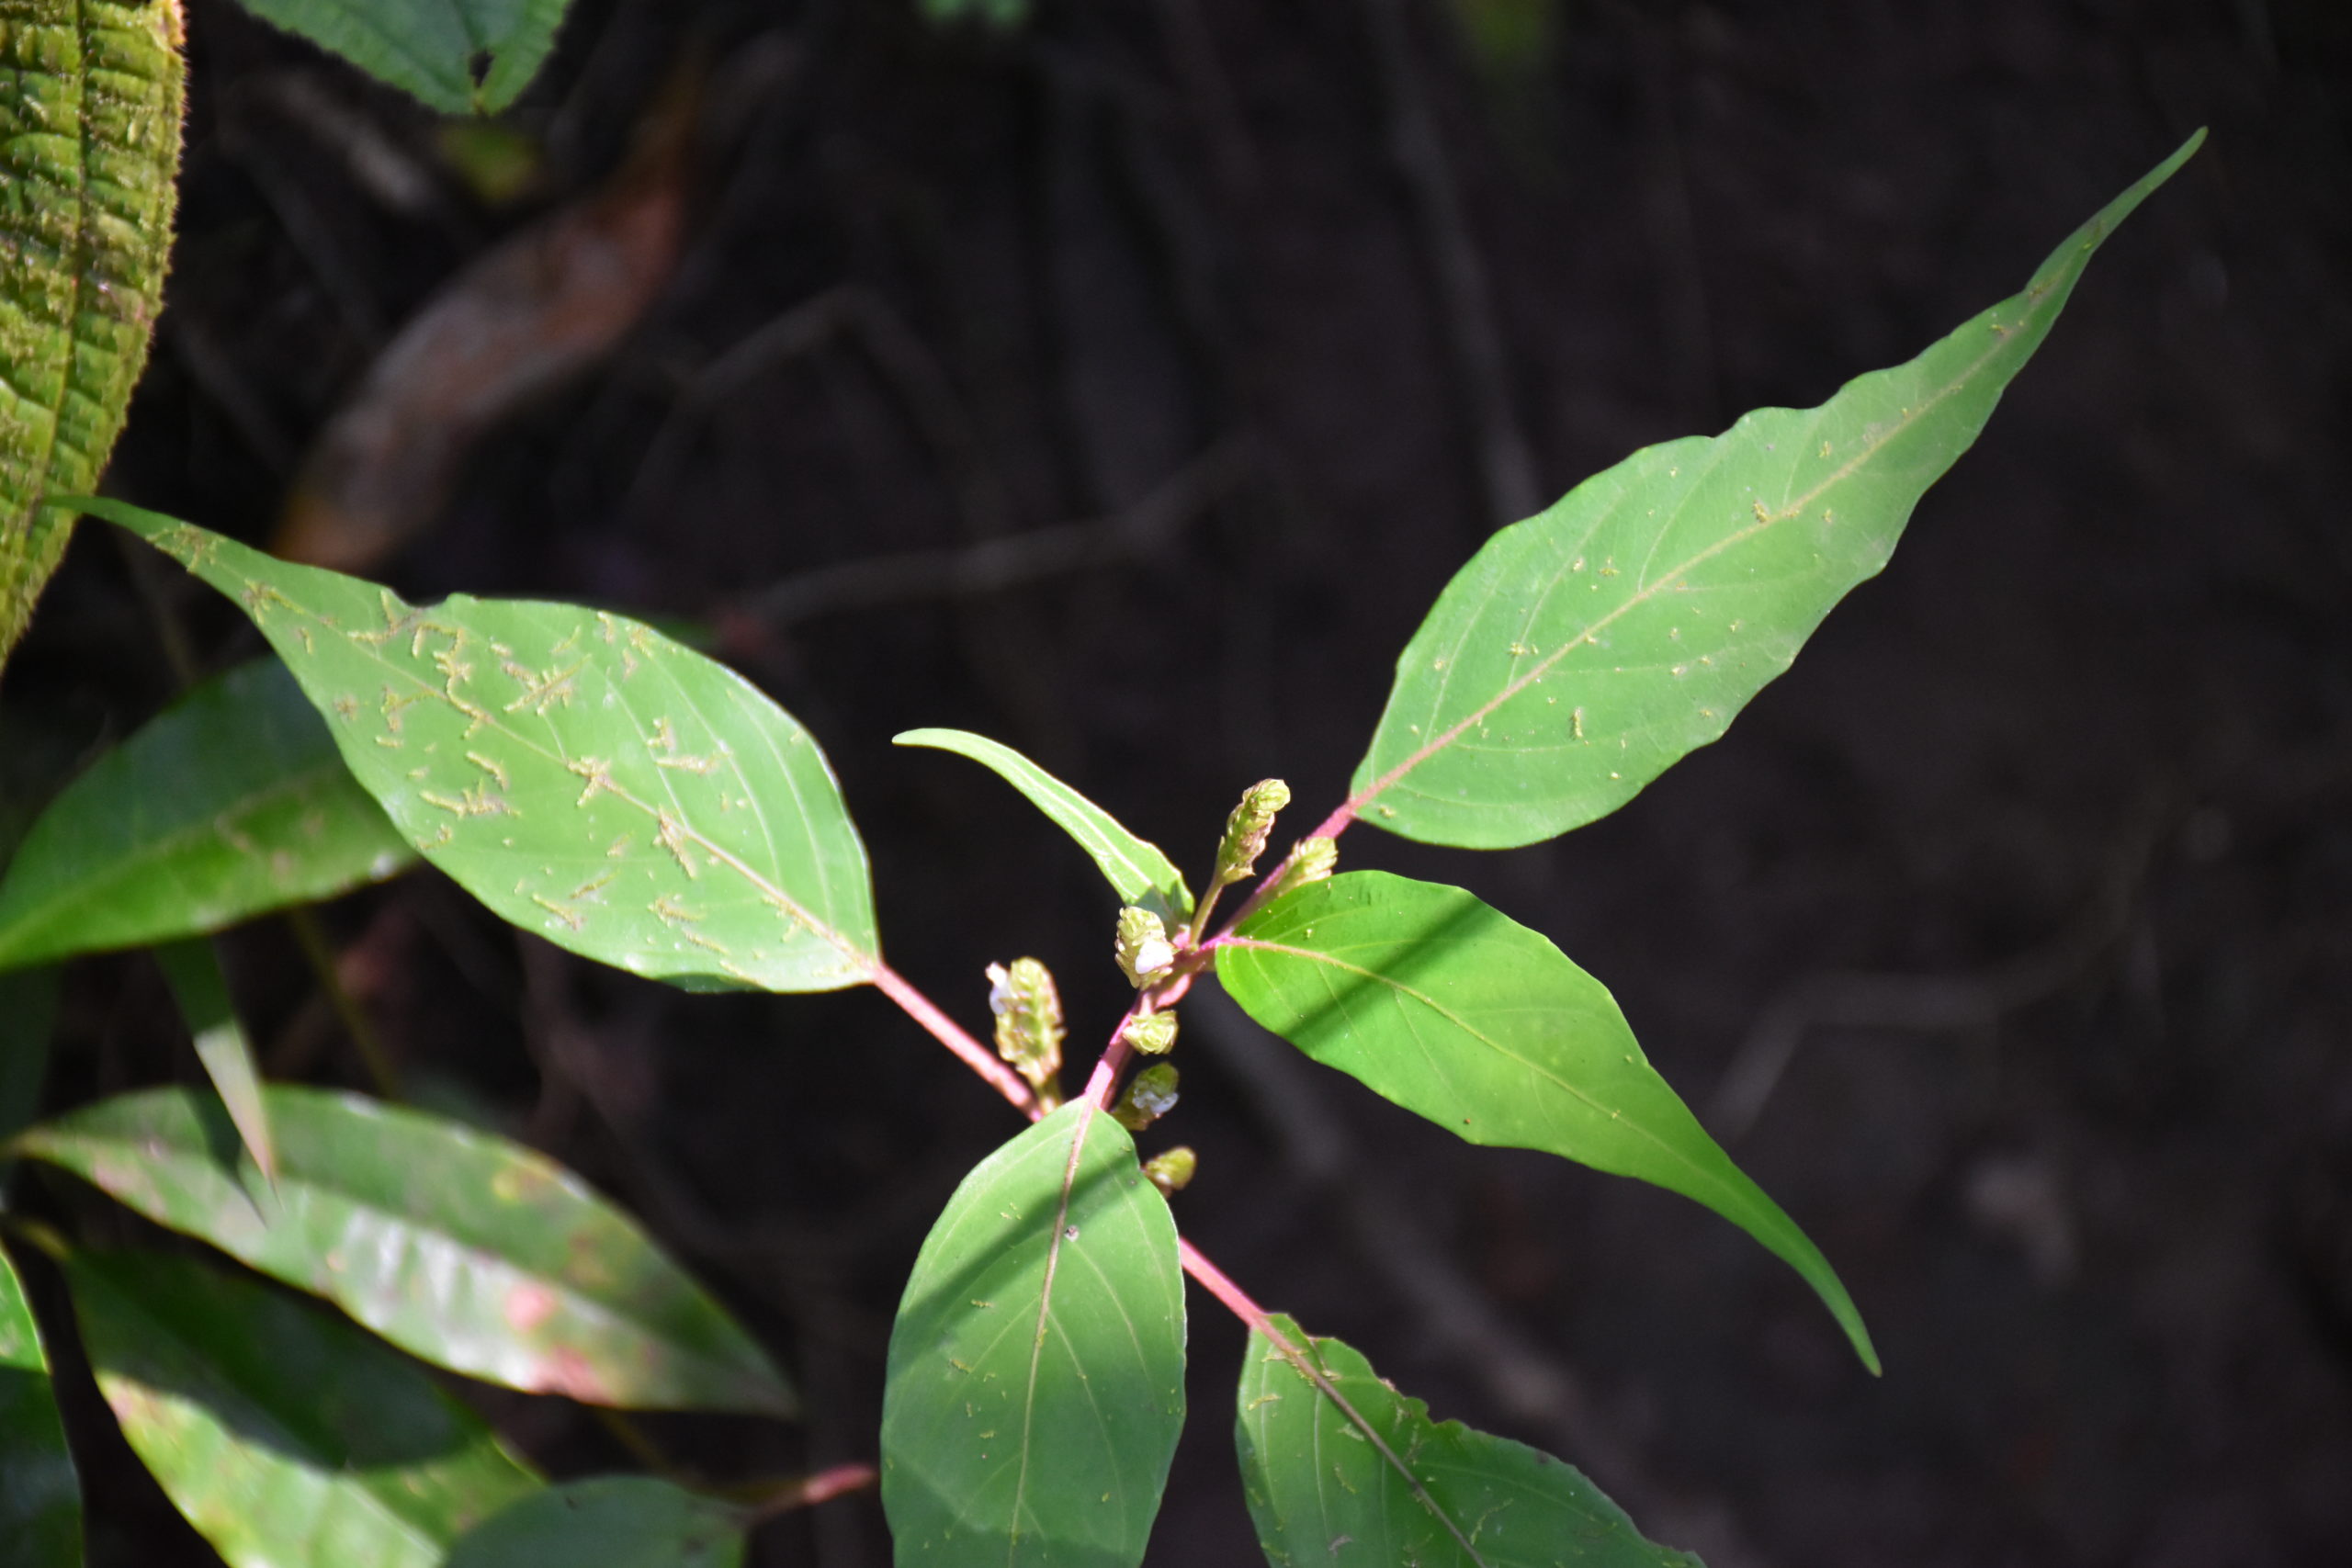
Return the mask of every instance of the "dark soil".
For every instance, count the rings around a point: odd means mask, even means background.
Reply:
[[[2352,1560],[2352,13],[2331,0],[1853,0],[1802,6],[1513,0],[1106,0],[1047,6],[1017,35],[927,28],[903,3],[581,0],[552,67],[512,119],[546,149],[541,185],[513,206],[481,205],[447,176],[423,111],[213,0],[196,3],[186,197],[170,307],[112,479],[119,494],[251,538],[266,537],[299,454],[396,325],[474,253],[605,178],[676,62],[706,63],[689,250],[648,320],[594,373],[507,420],[471,454],[458,495],[382,574],[402,590],[575,597],[698,619],[827,746],[871,850],[893,962],[966,1021],[984,1020],[982,966],[1025,952],[1056,964],[1082,1042],[1116,1016],[1108,897],[1082,860],[1003,786],[960,760],[889,747],[903,728],[954,724],[1018,744],[1196,867],[1244,784],[1285,776],[1307,823],[1342,795],[1403,641],[1448,575],[1526,492],[1548,499],[1639,445],[1824,397],[2017,288],[2062,235],[2202,124],[2211,143],[2113,240],[1981,442],[1920,507],[1904,547],[1733,728],[1616,816],[1540,849],[1485,857],[1351,832],[1347,862],[1465,883],[1609,983],[1663,1072],[1728,1137],[1716,1096],[1777,1022],[1802,1043],[1734,1151],[1834,1259],[1876,1333],[1887,1375],[1866,1376],[1798,1280],[1732,1227],[1683,1201],[1538,1156],[1480,1152],[1263,1044],[1205,1000],[1189,1023],[1179,1137],[1203,1155],[1179,1220],[1261,1300],[1351,1343],[1437,1412],[1552,1448],[1592,1470],[1657,1538],[1742,1565],[2339,1563]],[[805,1427],[662,1417],[647,1427],[686,1462],[734,1478],[873,1457],[889,1314],[918,1243],[962,1171],[1018,1123],[878,996],[693,998],[531,948],[431,874],[327,909],[349,971],[420,1091],[479,1106],[633,1203],[774,1343],[809,1394]],[[141,578],[216,663],[253,649],[232,616],[89,528],[7,681],[17,795],[136,724],[172,689]],[[1120,513],[1222,442],[1238,477],[1138,549],[991,594],[825,606],[781,626],[741,612],[745,593],[836,564]],[[1193,1411],[1150,1562],[1254,1561],[1228,1436],[1239,1328],[1196,1295]],[[50,1102],[192,1074],[143,960],[76,969]],[[678,460],[642,468],[696,372],[776,316],[846,285],[903,326],[913,371],[841,334],[768,362],[671,435]],[[268,923],[238,940],[239,979],[277,1074],[360,1082],[289,938]],[[101,1564],[209,1562],[85,1396],[76,1413]],[[305,73],[442,185],[418,213],[390,209],[281,96]],[[888,1535],[870,1495],[773,1521],[758,1563],[882,1563]],[[605,1429],[560,1403],[477,1394],[534,1458],[565,1474],[634,1464]],[[1455,16],[1549,17],[1518,53],[1468,48]],[[112,1235],[125,1223],[65,1184],[30,1178],[29,1201]]]

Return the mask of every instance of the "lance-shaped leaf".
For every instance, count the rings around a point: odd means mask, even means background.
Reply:
[[[278,560],[223,537],[119,502],[78,498],[71,503],[150,539],[245,608],[325,717],[350,770],[421,852],[503,918],[575,953],[691,988],[830,989],[865,982],[879,961],[865,856],[826,760],[802,726],[738,674],[628,618],[570,604],[458,597],[421,609],[363,580]]]
[[[0,1253],[0,1556],[14,1568],[78,1568],[83,1562],[81,1513],[77,1478],[57,1407],[51,1371],[36,1324],[11,1261]]]
[[[714,1409],[790,1415],[792,1393],[744,1331],[628,1218],[554,1162],[510,1142],[435,1115],[384,1105],[355,1095],[276,1086],[263,1092],[279,1162],[275,1193],[240,1177],[234,1131],[216,1102],[181,1089],[153,1090],[104,1100],[23,1134],[15,1151],[65,1168],[153,1221],[203,1239],[264,1272],[329,1300],[391,1342],[435,1364],[511,1387],[620,1407]]]
[[[266,1180],[276,1180],[276,1159],[259,1074],[252,1048],[237,1015],[220,963],[209,940],[198,938],[157,948],[156,955],[192,1037],[194,1047],[243,1145]]]
[[[445,114],[493,113],[506,107],[528,85],[549,51],[570,0],[245,0],[244,8],[280,28],[303,36]]]
[[[668,1482],[646,1476],[609,1476],[568,1483],[530,1495],[469,1531],[450,1551],[445,1568],[739,1568],[744,1553],[744,1532],[752,1519],[747,1509],[688,1492]]]
[[[213,932],[271,910],[331,897],[413,864],[414,852],[345,765],[325,726],[284,666],[275,659],[253,661],[207,682],[99,760],[51,803],[0,879],[0,968]]]
[[[1720,737],[1741,707],[1792,661],[1798,649],[1840,597],[1883,568],[1918,498],[1975,439],[2005,388],[2043,340],[2095,249],[2198,146],[2201,132],[2067,239],[2020,294],[1982,313],[1909,364],[1859,378],[1815,410],[1756,410],[1718,438],[1691,437],[1647,448],[1579,486],[1544,513],[1498,532],[1449,584],[1399,660],[1396,682],[1347,803],[1355,815],[1411,840],[1472,848],[1506,848],[1540,841],[1612,812],[1680,756]]]
[[[981,763],[1007,781],[1087,852],[1125,904],[1148,908],[1171,926],[1190,917],[1193,899],[1179,870],[1157,846],[1135,835],[1098,806],[1012,749],[983,737],[954,728],[912,729],[894,737],[894,744],[945,750]]]
[[[1810,1282],[1874,1373],[1879,1366],[1858,1312],[1826,1259],[1791,1219],[1732,1162],[1645,1058],[1611,994],[1547,941],[1459,888],[1360,871],[1297,889],[1259,910],[1215,950],[1223,987],[1256,1021],[1316,1058],[1475,1144],[1544,1150],[1614,1174],[1639,1178],[1690,1197],[1740,1225]]]
[[[1247,1501],[1262,1547],[1276,1568],[1310,1563],[1417,1564],[1427,1568],[1698,1568],[1698,1559],[1645,1540],[1621,1509],[1577,1471],[1540,1450],[1453,1422],[1432,1422],[1422,1401],[1402,1395],[1376,1374],[1362,1355],[1337,1339],[1311,1339],[1279,1314],[1250,1335],[1239,1385],[1237,1440]]]
[[[881,1492],[900,1566],[985,1564],[989,1568],[1129,1568],[1141,1560],[1182,1421],[1185,1318],[1175,1229],[1162,1195],[1140,1173],[1127,1133],[1082,1101],[1064,1107],[1006,1144],[968,1173],[925,1241],[906,1291],[890,1341],[883,1425]]]
[[[96,482],[113,446],[147,355],[170,249],[186,73],[178,52],[181,8],[152,0],[78,0],[75,4],[14,2],[5,13],[6,88],[0,94],[0,664],[26,628],[39,591],[62,555],[73,517],[40,508],[44,492],[87,490]]]
[[[538,1479],[504,1451],[481,1419],[438,1391],[419,1368],[353,1327],[255,1281],[158,1254],[76,1254],[64,1264],[85,1345],[100,1389],[130,1443],[176,1507],[233,1568],[441,1568],[449,1546],[474,1525],[539,1488]]]

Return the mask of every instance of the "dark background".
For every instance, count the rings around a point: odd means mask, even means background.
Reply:
[[[1464,882],[1611,985],[1657,1065],[1831,1257],[1877,1335],[1887,1374],[1869,1379],[1799,1280],[1738,1232],[1685,1201],[1535,1156],[1468,1150],[1200,1001],[1187,1006],[1184,1106],[1164,1130],[1203,1155],[1179,1221],[1261,1300],[1355,1344],[1408,1393],[1586,1465],[1659,1539],[1744,1564],[2311,1564],[2352,1560],[2352,559],[2346,137],[2352,12],[2331,0],[1861,0],[1799,6],[1410,0],[1073,0],[1008,33],[928,27],[901,3],[580,0],[549,70],[511,118],[545,158],[534,188],[503,205],[467,193],[419,108],[220,4],[197,0],[184,210],[169,308],[111,479],[119,494],[249,538],[266,538],[303,449],[394,329],[483,247],[605,181],[667,81],[695,84],[686,248],[646,316],[601,366],[500,423],[466,455],[456,493],[380,572],[401,590],[569,596],[692,618],[822,738],[870,846],[892,961],[976,1028],[988,962],[1035,953],[1056,965],[1072,1010],[1076,1079],[1121,1002],[1105,889],[1050,827],[971,764],[887,743],[922,723],[978,728],[1028,750],[1199,872],[1227,808],[1261,774],[1292,782],[1300,832],[1341,795],[1406,636],[1485,534],[1640,445],[1823,398],[2016,289],[2064,233],[2202,124],[2212,141],[2112,240],[1983,440],[1921,506],[1904,547],[1731,730],[1614,817],[1544,847],[1489,857],[1351,833],[1345,862]],[[422,1097],[492,1115],[630,1201],[775,1345],[810,1397],[805,1427],[660,1417],[647,1429],[684,1461],[734,1478],[873,1457],[888,1314],[922,1234],[968,1163],[1016,1130],[1004,1107],[875,996],[687,998],[519,940],[427,873],[327,910],[352,980]],[[181,620],[208,664],[253,650],[232,616],[90,527],[8,678],[16,807],[168,697],[152,601]],[[1196,1294],[1192,1419],[1150,1562],[1253,1562],[1228,1437],[1239,1328]],[[50,1102],[193,1074],[143,960],[76,969]],[[902,562],[862,604],[819,568],[1120,514],[1081,568],[961,598]],[[275,1074],[356,1084],[359,1071],[281,929],[242,936],[235,967]],[[75,1415],[102,1563],[208,1562],[86,1397]],[[870,1496],[775,1521],[754,1561],[841,1567],[888,1561]],[[559,1403],[482,1394],[525,1450],[565,1474],[632,1463],[607,1431]],[[293,82],[309,81],[428,179],[413,212],[372,197]],[[765,325],[814,300],[855,324],[708,368]],[[127,1235],[101,1204],[51,1180],[34,1201]],[[745,596],[789,581],[803,614],[763,619]],[[1792,1044],[1769,1097],[1734,1093]]]

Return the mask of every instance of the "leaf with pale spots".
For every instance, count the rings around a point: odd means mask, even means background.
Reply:
[[[279,660],[265,658],[208,680],[101,758],[48,805],[0,881],[0,969],[209,933],[277,909],[331,897],[407,869],[416,854],[345,766],[326,727]]]
[[[1812,1285],[1873,1372],[1879,1364],[1858,1312],[1826,1260],[1787,1214],[1736,1167],[1647,1061],[1611,994],[1544,938],[1458,888],[1360,871],[1299,888],[1258,910],[1214,950],[1222,986],[1259,1022],[1312,1056],[1474,1144],[1547,1151],[1610,1173],[1647,1180],[1705,1204],[1747,1231]]]
[[[1063,1107],[1001,1146],[967,1174],[926,1239],[906,1289],[890,1340],[883,1420],[881,1491],[900,1567],[1133,1568],[1145,1551],[1183,1417],[1184,1304],[1174,1224],[1163,1197],[1140,1171],[1126,1131],[1081,1101]]]
[[[76,1472],[62,1425],[48,1359],[19,1280],[8,1257],[0,1253],[0,1545],[11,1568],[78,1568],[83,1562],[82,1519]]]
[[[1883,568],[1917,500],[1976,438],[2006,387],[2042,342],[2097,246],[2202,141],[2202,130],[2065,241],[2020,294],[1990,309],[1906,365],[1857,378],[1815,410],[1758,409],[1717,438],[1690,437],[1646,448],[1580,485],[1543,514],[1498,531],[1447,586],[1399,659],[1396,682],[1369,750],[1353,773],[1349,807],[1364,820],[1419,841],[1494,850],[1538,842],[1609,814],[1683,755],[1719,738],[1741,708],[1781,671],[1838,599]]]
[[[1422,1401],[1405,1396],[1378,1376],[1362,1355],[1338,1339],[1309,1337],[1279,1314],[1250,1335],[1238,1389],[1236,1436],[1246,1497],[1263,1551],[1275,1568],[1311,1563],[1416,1564],[1427,1568],[1700,1568],[1697,1558],[1648,1542],[1621,1509],[1577,1471],[1540,1450],[1453,1422],[1434,1423]]]
[[[695,989],[828,990],[866,982],[879,960],[866,858],[826,760],[802,726],[737,673],[627,617],[568,604],[458,597],[421,609],[361,579],[280,561],[214,534],[118,502],[78,497],[69,503],[146,537],[241,604],[281,655],[327,723],[351,771],[423,854],[507,920],[591,958]]]
[[[792,1392],[747,1333],[629,1219],[559,1165],[520,1145],[448,1120],[348,1094],[276,1086],[262,1092],[279,1161],[274,1191],[242,1173],[235,1131],[217,1102],[182,1089],[156,1089],[107,1100],[27,1131],[12,1150],[67,1168],[153,1221],[202,1239],[261,1271],[328,1300],[395,1345],[439,1366],[510,1387],[624,1408],[691,1408],[790,1415]]]
[[[76,1253],[63,1263],[85,1349],[100,1390],[131,1446],[177,1509],[232,1568],[442,1568],[448,1547],[469,1529],[541,1488],[539,1479],[505,1451],[481,1418],[439,1391],[421,1369],[345,1323],[253,1280],[161,1254]]]

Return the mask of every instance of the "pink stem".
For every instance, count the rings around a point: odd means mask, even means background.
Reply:
[[[1179,1236],[1179,1256],[1183,1269],[1249,1326],[1275,1337],[1271,1326],[1270,1314],[1189,1241]]]
[[[1043,1114],[1030,1088],[1011,1067],[997,1058],[903,977],[877,959],[867,973],[873,984],[1033,1122]]]

